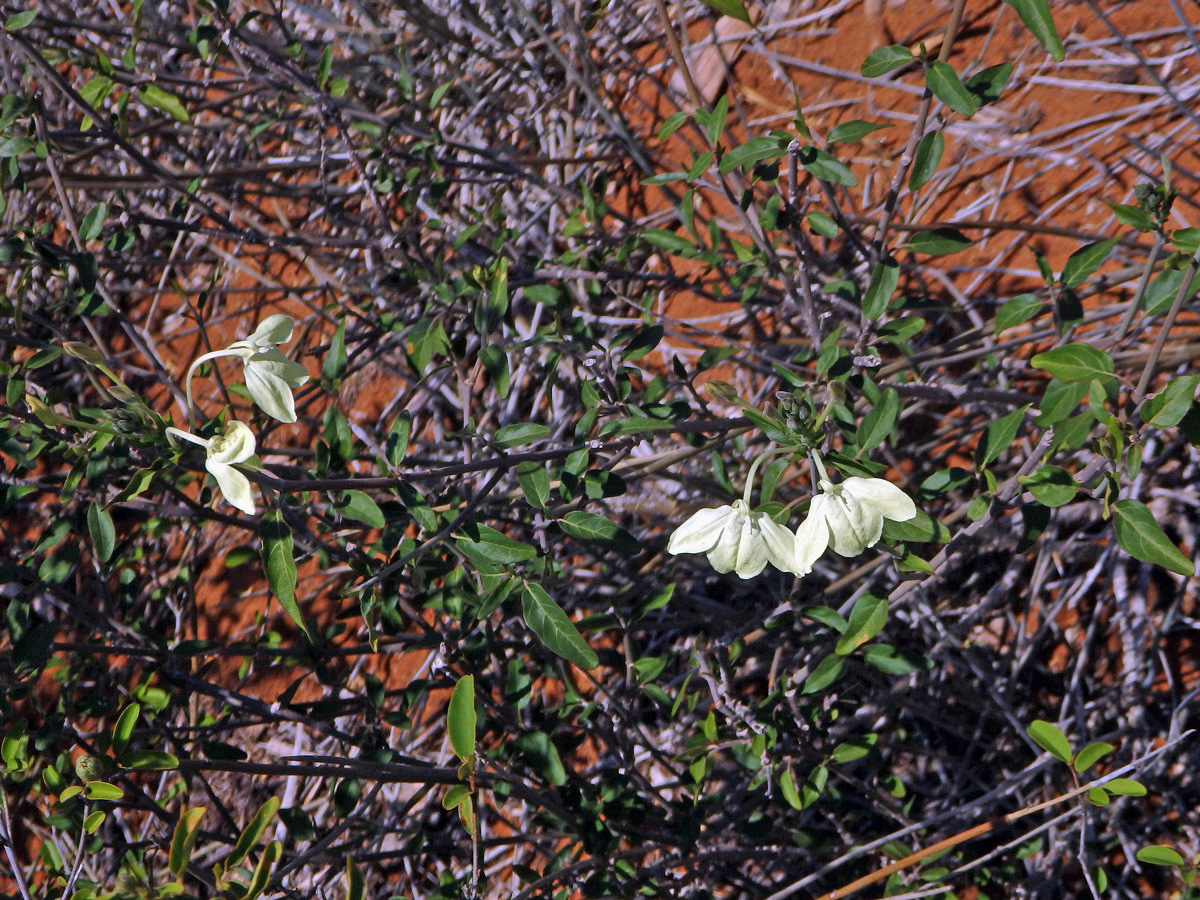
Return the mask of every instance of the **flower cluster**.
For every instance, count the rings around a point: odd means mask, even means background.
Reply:
[[[751,469],[744,498],[729,506],[697,511],[673,532],[667,546],[668,553],[706,553],[711,566],[720,573],[734,572],[745,580],[760,574],[768,562],[780,570],[799,576],[807,575],[828,548],[845,557],[856,556],[880,540],[884,520],[905,521],[917,516],[914,502],[902,491],[886,479],[851,477],[836,485],[828,479],[818,455],[813,453],[820,491],[812,498],[807,518],[794,533],[763,512],[750,511],[749,497],[758,460]]]

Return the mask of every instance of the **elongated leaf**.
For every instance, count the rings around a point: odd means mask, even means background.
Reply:
[[[898,392],[893,388],[887,388],[876,405],[864,417],[857,431],[856,440],[860,452],[874,448],[884,441],[892,431],[900,411],[900,402]]]
[[[751,20],[749,14],[741,0],[702,0],[705,4],[720,14],[734,18],[747,24],[751,24]]]
[[[101,235],[108,212],[107,204],[100,202],[86,214],[80,224],[80,237],[84,242],[94,240]]]
[[[971,76],[964,82],[964,86],[970,91],[976,103],[980,107],[998,100],[1013,70],[1012,63],[1004,63],[983,69]]]
[[[87,519],[88,530],[97,559],[101,562],[107,562],[115,549],[116,537],[114,524],[111,515],[99,504],[93,503],[88,506]]]
[[[856,143],[875,131],[891,127],[891,125],[870,123],[862,120],[852,120],[837,124],[827,135],[827,143],[831,144],[842,143]]]
[[[906,244],[906,248],[912,252],[936,256],[946,255],[962,251],[971,246],[973,242],[958,230],[951,227],[942,227],[934,229],[915,233]]]
[[[850,187],[858,185],[857,179],[846,166],[827,152],[814,147],[803,147],[798,157],[799,161],[807,171],[821,180]]]
[[[121,799],[124,795],[123,789],[116,785],[102,781],[89,781],[84,787],[84,796],[90,800],[113,801]]]
[[[1043,370],[1063,382],[1088,382],[1096,379],[1105,385],[1113,380],[1114,364],[1111,356],[1103,351],[1084,343],[1074,342],[1034,356],[1030,362],[1032,367]]]
[[[1104,788],[1109,792],[1115,795],[1122,796],[1145,796],[1147,793],[1147,789],[1142,783],[1132,779],[1124,778],[1117,778],[1109,781],[1104,784]]]
[[[549,735],[540,731],[534,731],[521,734],[515,742],[518,750],[532,768],[539,772],[548,782],[556,786],[566,784],[567,774],[558,751]]]
[[[1081,773],[1088,769],[1104,756],[1112,752],[1115,748],[1112,744],[1105,742],[1092,742],[1076,754],[1073,765],[1076,772]]]
[[[1072,475],[1062,468],[1048,465],[1040,467],[1034,474],[1019,478],[1020,483],[1033,494],[1034,498],[1047,507],[1054,508],[1065,505],[1073,501],[1077,493],[1077,485]]]
[[[539,509],[545,509],[548,503],[550,495],[550,479],[543,463],[536,461],[525,461],[517,465],[517,475],[519,483],[527,501],[533,506]]]
[[[837,681],[843,673],[845,665],[844,658],[836,654],[830,654],[823,659],[813,670],[806,679],[802,687],[802,694],[811,694],[822,690]]]
[[[173,834],[169,857],[169,869],[176,878],[181,878],[191,858],[192,852],[200,832],[200,824],[206,812],[206,807],[192,807],[186,809],[178,818]]]
[[[255,869],[245,894],[240,900],[256,900],[266,889],[274,865],[282,855],[282,844],[278,841],[272,841],[264,851]]]
[[[372,528],[385,528],[386,520],[380,508],[370,496],[360,491],[351,490],[343,493],[342,502],[335,508],[342,517],[351,519],[365,524]]]
[[[572,536],[593,543],[621,554],[631,556],[636,554],[641,550],[640,543],[630,533],[606,518],[585,511],[577,510],[568,513],[559,523],[563,531]]]
[[[1163,845],[1153,845],[1139,849],[1136,854],[1137,860],[1150,864],[1183,868],[1186,864],[1184,857],[1172,847]]]
[[[447,728],[452,748],[458,757],[464,761],[473,756],[475,750],[476,732],[476,714],[474,694],[474,675],[466,675],[459,679],[450,698],[447,710]]]
[[[1144,403],[1141,412],[1143,420],[1157,428],[1167,428],[1176,426],[1190,410],[1197,387],[1200,382],[1200,375],[1186,375],[1171,380],[1164,389]]]
[[[539,583],[526,583],[522,596],[523,618],[527,625],[548,649],[585,670],[595,668],[598,664],[598,657],[563,610]]]
[[[875,50],[870,53],[860,68],[860,74],[868,78],[876,78],[907,65],[913,61],[914,56],[906,47],[899,45],[889,45]]]
[[[1065,58],[1064,48],[1058,35],[1051,14],[1048,0],[1004,0],[1016,10],[1022,21],[1038,41],[1050,54],[1057,63]]]
[[[138,96],[146,105],[157,108],[165,112],[180,123],[188,123],[190,118],[186,109],[178,98],[154,84],[147,84],[138,89]]]
[[[331,339],[329,347],[322,362],[322,377],[335,386],[339,383],[346,370],[348,363],[348,358],[345,341],[346,324],[344,319],[339,325]]]
[[[125,707],[114,726],[112,731],[111,748],[114,756],[119,757],[124,753],[127,748],[138,719],[140,715],[140,704],[132,702]]]
[[[773,136],[760,136],[751,139],[739,146],[727,152],[720,161],[719,172],[727,173],[737,168],[743,168],[767,159],[778,159],[786,153],[786,144],[781,144],[780,139]]]
[[[1035,294],[1022,294],[1009,300],[1002,305],[997,312],[994,323],[994,329],[996,334],[1030,320],[1043,311],[1044,304]]]
[[[462,552],[475,561],[509,564],[532,559],[537,555],[536,549],[532,546],[508,537],[502,533],[483,524],[475,524],[464,529],[465,535],[456,539],[456,544]]]
[[[276,509],[266,513],[262,518],[259,531],[262,544],[262,560],[269,588],[289,617],[300,628],[311,643],[317,643],[296,602],[295,593],[297,574],[293,551],[293,540],[290,528],[284,520],[281,511]]]
[[[864,296],[863,305],[864,315],[870,320],[875,320],[885,312],[898,284],[900,272],[900,266],[889,254],[876,264],[868,287]]]
[[[362,875],[352,856],[347,856],[346,867],[346,879],[347,885],[346,900],[364,900],[364,880]]]
[[[1063,268],[1060,278],[1062,285],[1067,288],[1075,287],[1087,280],[1091,275],[1095,273],[1107,258],[1116,242],[1114,238],[1088,244],[1071,254]]]
[[[500,449],[505,450],[531,443],[546,438],[550,434],[552,429],[548,426],[536,423],[516,423],[498,429],[493,436],[493,443]]]
[[[925,73],[926,85],[934,95],[952,110],[966,117],[972,117],[976,110],[975,99],[963,84],[952,66],[945,62],[938,60],[930,64]]]
[[[923,136],[918,145],[908,183],[910,190],[916,190],[928,183],[936,172],[943,155],[945,143],[944,136],[941,131],[933,131]]]
[[[178,769],[180,760],[172,754],[164,751],[148,750],[130,750],[121,755],[119,762],[122,766],[131,770],[160,771],[168,771]]]
[[[1029,405],[1026,405],[988,424],[979,442],[976,453],[977,464],[982,468],[990,464],[1005,450],[1010,446],[1017,434]]]
[[[857,600],[851,613],[847,630],[835,647],[835,653],[841,656],[847,655],[874,637],[883,627],[888,617],[888,606],[887,599],[868,592]]]
[[[281,802],[279,798],[272,796],[259,809],[240,834],[231,853],[223,862],[226,871],[230,871],[241,863],[258,843],[278,810]]]
[[[1119,545],[1134,558],[1161,566],[1182,575],[1189,576],[1194,575],[1194,564],[1170,540],[1162,530],[1145,504],[1133,499],[1123,499],[1113,506],[1113,521]]]
[[[1027,728],[1027,732],[1037,744],[1056,758],[1067,764],[1071,764],[1072,756],[1070,743],[1064,734],[1052,723],[1042,720],[1036,720]]]

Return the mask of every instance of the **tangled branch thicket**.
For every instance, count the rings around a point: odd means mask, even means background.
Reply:
[[[965,829],[1054,797],[1129,763],[1150,794],[1073,800],[895,874],[874,890],[909,896],[1166,896],[1170,872],[1134,860],[1148,843],[1200,852],[1196,742],[1196,593],[1198,441],[1196,306],[1183,286],[1195,238],[1200,44],[1195,4],[1052,4],[1067,59],[1054,63],[1008,4],[747,3],[749,25],[715,12],[741,3],[587,2],[43,3],[31,18],[9,3],[0,44],[4,407],[0,407],[0,685],[4,730],[3,888],[10,896],[211,897],[814,897]],[[740,498],[751,459],[823,409],[825,449],[846,473],[887,474],[923,512],[856,561],[827,554],[808,577],[716,575],[699,556],[666,556],[667,535],[695,510]],[[199,418],[252,422],[262,469],[252,473],[265,513],[237,513],[206,483],[202,459],[169,444],[154,416],[188,427],[182,378],[191,360],[243,338],[272,312],[297,322],[288,353],[314,377],[296,392],[296,425],[257,412],[233,365],[214,359],[195,395]],[[758,500],[782,520],[815,489],[801,457],[765,465]],[[1038,719],[1115,751],[1078,778],[1026,731]],[[467,761],[446,727],[449,691],[472,674],[478,743]],[[1032,357],[1080,345],[1114,362],[1078,379]],[[1179,560],[1150,532],[1115,538],[1117,500],[1147,507]],[[1167,178],[1179,195],[1158,230],[1129,225]],[[910,54],[888,73],[862,75],[863,58],[883,44]],[[154,411],[144,414],[68,341],[87,347]],[[1179,417],[1148,413],[1141,400],[1178,382]],[[239,849],[248,821],[274,797],[281,808]],[[276,602],[294,557],[296,615]],[[964,78],[934,92],[935,54]]]

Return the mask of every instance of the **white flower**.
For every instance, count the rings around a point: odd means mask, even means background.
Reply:
[[[903,522],[916,516],[916,505],[904,492],[887,480],[876,478],[849,477],[836,486],[823,477],[819,482],[821,491],[812,498],[808,516],[796,531],[794,568],[800,574],[808,574],[817,560],[830,545],[837,554],[848,557],[856,556],[880,540],[884,518]]]
[[[746,500],[738,500],[731,506],[699,510],[675,530],[668,542],[667,551],[672,554],[691,553],[706,553],[713,568],[720,573],[735,572],[743,580],[759,575],[768,562],[781,570],[794,573],[795,537],[789,529],[773,521],[765,512],[751,512]]]
[[[202,355],[190,365],[186,378],[186,386],[189,414],[192,406],[190,385],[195,368],[202,363],[215,358],[229,356],[240,357],[243,361],[246,386],[256,403],[264,412],[282,422],[291,423],[297,421],[292,390],[308,382],[309,375],[303,366],[285,357],[277,346],[290,340],[293,326],[292,318],[283,314],[272,314],[262,321],[254,333],[244,340],[237,341],[222,350]]]
[[[233,466],[251,459],[255,452],[256,440],[251,428],[238,421],[228,421],[224,434],[208,440],[175,428],[168,428],[167,433],[206,447],[205,469],[213,475],[225,499],[232,505],[245,513],[253,515],[256,511],[250,483],[246,476]]]

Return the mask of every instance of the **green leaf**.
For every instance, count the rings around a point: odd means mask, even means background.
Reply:
[[[835,610],[829,607],[809,607],[801,610],[801,616],[811,619],[832,629],[840,634],[844,634],[848,626],[847,621]]]
[[[1162,530],[1145,504],[1133,499],[1123,499],[1113,506],[1113,521],[1119,545],[1134,558],[1161,566],[1182,575],[1189,576],[1194,575],[1194,564],[1170,540]]]
[[[5,31],[13,32],[25,27],[34,21],[37,15],[36,10],[30,9],[13,15],[6,19],[4,26]]]
[[[293,553],[293,540],[290,528],[284,520],[281,510],[276,509],[268,512],[262,517],[259,532],[262,543],[262,561],[269,588],[289,617],[303,632],[311,644],[316,644],[314,637],[302,615],[295,598],[295,589],[297,582],[297,573]]]
[[[516,423],[502,427],[495,432],[492,441],[494,445],[500,449],[505,450],[531,443],[548,437],[552,430],[548,425],[534,423]]]
[[[719,165],[719,172],[727,173],[737,168],[745,168],[766,159],[780,159],[786,152],[786,145],[782,144],[779,138],[772,136],[759,136],[751,139],[724,154]]]
[[[99,504],[93,503],[88,506],[87,519],[87,526],[97,560],[102,563],[109,560],[115,548],[116,537],[114,524],[111,515]]]
[[[1014,297],[1006,302],[998,309],[994,322],[994,330],[997,335],[1004,330],[1017,326],[1033,318],[1043,311],[1045,305],[1035,294],[1024,294]]]
[[[973,242],[958,230],[951,227],[942,227],[934,229],[916,232],[904,247],[911,252],[935,256],[947,255],[962,251],[972,246]]]
[[[1148,233],[1154,230],[1154,224],[1149,214],[1139,206],[1120,204],[1103,201],[1112,211],[1118,221],[1133,228],[1140,233]]]
[[[364,880],[361,872],[355,862],[353,856],[347,854],[346,865],[346,900],[364,900]]]
[[[230,871],[242,863],[251,851],[258,843],[281,805],[280,798],[272,796],[266,800],[240,834],[231,853],[222,862],[225,871]]]
[[[404,410],[396,417],[390,429],[386,440],[385,453],[388,462],[393,466],[399,466],[405,457],[411,432],[411,415],[408,410]]]
[[[473,524],[465,528],[466,536],[457,538],[456,543],[460,550],[473,560],[488,563],[510,564],[532,559],[537,556],[537,550],[532,546],[515,540],[483,524]]]
[[[997,459],[1000,454],[1009,447],[1016,436],[1029,408],[1027,404],[988,424],[976,448],[976,461],[979,468],[984,468]]]
[[[516,469],[518,480],[527,501],[533,506],[539,509],[546,509],[550,495],[550,480],[544,464],[540,462],[527,460],[519,464]]]
[[[330,342],[329,348],[322,362],[322,376],[326,381],[335,386],[339,383],[347,368],[348,360],[345,342],[345,321],[343,320],[338,326]]]
[[[977,108],[974,98],[961,81],[952,66],[940,59],[931,63],[925,73],[926,85],[934,95],[952,110],[966,117],[973,116]]]
[[[457,784],[451,786],[447,791],[443,798],[442,803],[444,809],[453,809],[457,807],[462,803],[468,801],[470,797],[470,789],[468,785],[462,784]]]
[[[173,834],[169,856],[169,869],[177,879],[181,879],[190,861],[193,850],[200,833],[200,824],[206,813],[206,807],[189,807],[179,816]]]
[[[710,143],[716,146],[724,129],[729,105],[728,95],[722,95],[715,104],[712,111],[697,109],[694,113],[695,121],[704,128]]]
[[[383,529],[386,525],[386,520],[378,505],[369,495],[356,490],[342,492],[342,502],[336,506],[337,512],[344,518],[348,518],[363,523],[372,528]]]
[[[427,367],[434,357],[444,355],[449,351],[449,341],[441,322],[433,319],[421,319],[409,331],[405,340],[405,351],[411,367],[419,375],[423,375]],[[483,353],[481,349],[479,358],[483,359]]]
[[[1074,342],[1036,355],[1030,361],[1031,367],[1043,370],[1063,382],[1090,382],[1095,379],[1106,384],[1113,380],[1114,365],[1112,357],[1103,351],[1084,343]]]
[[[843,656],[831,654],[823,658],[820,662],[807,677],[802,687],[802,694],[811,694],[822,690],[837,681],[843,673],[845,664]]]
[[[501,398],[507,397],[510,390],[510,374],[509,363],[507,354],[502,347],[493,344],[479,349],[479,359],[486,369],[496,391]]]
[[[563,610],[539,583],[526,583],[522,595],[523,618],[526,624],[549,650],[583,669],[593,669],[599,664],[598,657]]]
[[[665,140],[677,131],[688,118],[688,113],[683,111],[679,111],[672,114],[665,119],[657,134],[657,138],[660,142]]]
[[[89,781],[84,788],[84,795],[88,800],[109,801],[115,801],[124,797],[124,792],[119,786],[103,781]]]
[[[857,430],[856,441],[860,453],[875,447],[884,441],[892,431],[900,411],[900,398],[895,388],[886,388],[879,401],[864,417]]]
[[[936,172],[944,153],[945,140],[942,131],[932,131],[922,137],[917,147],[908,184],[910,190],[915,191],[929,182]]]
[[[1089,789],[1086,794],[1087,801],[1093,805],[1100,807],[1107,806],[1110,802],[1110,795],[1102,788],[1094,787]]]
[[[1167,312],[1172,305],[1183,283],[1184,271],[1177,269],[1172,269],[1159,274],[1147,285],[1140,302],[1142,309],[1149,315],[1157,315]],[[1186,302],[1200,287],[1200,272],[1194,278],[1184,299]]]
[[[811,174],[824,181],[854,188],[858,183],[857,179],[847,167],[827,152],[811,146],[803,147],[798,156],[799,162]]]
[[[869,54],[860,68],[860,75],[869,78],[875,78],[887,74],[912,62],[914,58],[912,53],[906,47],[899,45],[891,45],[874,50]]]
[[[1056,62],[1061,62],[1065,56],[1063,46],[1058,36],[1050,10],[1048,0],[1004,0],[1014,8],[1025,25]]]
[[[1094,742],[1081,749],[1074,759],[1073,767],[1078,774],[1084,772],[1104,756],[1112,752],[1116,747],[1106,742]]]
[[[1185,375],[1171,380],[1163,390],[1146,400],[1141,409],[1141,416],[1147,423],[1159,428],[1170,428],[1178,424],[1190,410],[1197,387],[1200,382],[1200,375]]]
[[[1037,501],[1050,508],[1060,507],[1074,501],[1077,491],[1077,484],[1070,473],[1059,467],[1047,465],[1041,467],[1031,475],[1018,478],[1019,482],[1029,490]]]
[[[835,220],[825,213],[818,211],[813,211],[808,215],[807,220],[810,228],[818,235],[829,238],[833,238],[838,234],[839,228]]]
[[[80,239],[85,242],[94,240],[101,235],[108,212],[107,203],[100,202],[86,214],[80,224]]]
[[[628,343],[621,352],[621,360],[628,362],[640,360],[653,351],[659,345],[664,333],[664,329],[661,325],[640,326],[632,335]]]
[[[886,644],[877,643],[866,646],[863,650],[863,658],[866,663],[887,674],[904,675],[930,668],[932,664],[929,660],[903,653],[896,648]]]
[[[1146,796],[1147,790],[1142,783],[1132,779],[1124,778],[1117,778],[1109,781],[1104,784],[1104,788],[1112,794],[1122,796]]]
[[[123,767],[131,770],[158,771],[167,771],[179,769],[179,759],[172,754],[164,751],[146,750],[132,750],[125,753],[118,760]]]
[[[1163,845],[1151,845],[1139,849],[1136,854],[1136,860],[1155,865],[1171,866],[1182,868],[1186,865],[1185,858],[1172,847]]]
[[[888,612],[888,605],[886,597],[881,597],[868,592],[859,597],[852,610],[847,630],[835,647],[835,653],[841,656],[845,656],[876,636],[886,623]]]
[[[785,769],[780,775],[778,781],[782,795],[787,803],[795,809],[800,810],[804,809],[804,804],[796,790],[793,777],[790,769]]]
[[[121,757],[127,748],[140,715],[140,704],[135,702],[127,705],[118,718],[113,728],[111,742],[111,749],[115,757]]]
[[[647,242],[658,248],[678,253],[686,253],[695,251],[696,247],[690,239],[674,233],[660,229],[648,229],[641,234],[642,238]]]
[[[1071,254],[1063,268],[1060,278],[1062,285],[1067,288],[1072,288],[1081,284],[1097,271],[1109,255],[1116,242],[1114,238],[1088,244]]]
[[[981,107],[999,99],[1013,70],[1012,63],[1003,63],[980,70],[969,78],[963,83],[967,90],[971,92],[977,106]]]
[[[875,131],[892,127],[890,124],[879,124],[871,123],[861,120],[852,120],[836,125],[827,135],[827,144],[846,143],[856,143]]]
[[[900,266],[893,257],[887,255],[876,264],[863,300],[863,311],[868,320],[875,320],[885,312],[898,284],[900,273]]]
[[[562,530],[573,537],[593,543],[618,553],[628,556],[636,555],[641,549],[640,543],[628,532],[606,518],[579,509],[568,513],[559,523]]]
[[[702,0],[706,5],[722,15],[728,16],[743,22],[747,24],[751,24],[751,19],[743,3],[739,0]]]
[[[1037,744],[1056,758],[1070,765],[1072,758],[1071,748],[1067,738],[1056,726],[1049,722],[1042,720],[1035,720],[1027,729],[1027,733]]]
[[[1059,423],[1074,413],[1089,390],[1089,383],[1082,382],[1065,383],[1053,377],[1047,386],[1039,406],[1040,413],[1036,420],[1037,425],[1042,428]]]
[[[567,782],[567,774],[556,747],[548,734],[540,731],[522,733],[515,742],[518,751],[532,769],[538,772],[552,785],[561,786]]]
[[[190,121],[188,112],[178,98],[154,84],[146,84],[138,89],[138,97],[147,105],[162,110],[180,123],[186,123]]]
[[[266,848],[261,856],[243,896],[240,900],[256,900],[265,890],[268,884],[272,869],[282,854],[282,845],[280,841],[272,841]]]
[[[34,142],[26,137],[20,136],[11,136],[0,140],[0,159],[19,156],[34,147]]]
[[[83,830],[89,834],[93,834],[101,825],[107,816],[106,812],[102,810],[94,810],[85,817],[83,823]]]
[[[458,757],[465,761],[472,757],[475,751],[476,735],[476,712],[474,694],[474,675],[466,675],[459,679],[450,698],[447,710],[447,728],[452,748]]]

